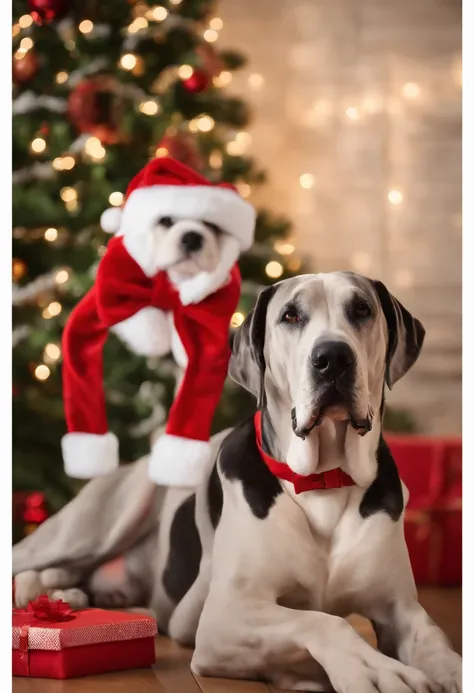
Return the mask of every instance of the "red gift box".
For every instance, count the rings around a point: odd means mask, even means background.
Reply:
[[[73,612],[65,602],[50,600],[44,595],[29,604],[27,609],[13,609],[12,630],[13,675],[61,679],[92,675],[117,670],[148,667],[155,662],[154,644],[157,628],[155,619],[149,616],[98,609],[89,609]]]
[[[410,492],[410,496],[405,515],[405,535],[415,580],[418,585],[456,586],[462,584],[462,444],[460,439],[445,439],[411,436],[387,436],[387,441],[397,465],[401,477]]]

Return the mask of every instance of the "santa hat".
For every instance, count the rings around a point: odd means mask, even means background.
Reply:
[[[101,225],[104,231],[127,236],[149,228],[161,217],[192,218],[212,223],[239,241],[240,252],[250,249],[252,244],[255,224],[255,209],[242,199],[234,186],[228,183],[213,184],[208,180],[182,163],[168,157],[157,157],[152,160],[133,178],[128,187],[123,208],[115,207],[105,210],[101,217]]]

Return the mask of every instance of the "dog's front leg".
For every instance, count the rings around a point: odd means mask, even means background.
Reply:
[[[390,656],[395,657],[406,664],[421,670],[435,683],[441,687],[442,693],[462,693],[462,659],[452,648],[446,636],[438,626],[434,623],[414,595],[411,599],[403,598],[389,605],[373,619],[373,623],[380,649]]]
[[[362,639],[344,619],[320,612],[300,611],[257,600],[226,599],[224,603],[211,598],[205,606],[196,637],[196,648],[191,664],[192,671],[198,675],[240,678],[262,678],[295,690],[327,691],[327,683],[320,679],[312,682],[299,680],[290,673],[284,676],[283,667],[288,666],[288,672],[294,671],[294,665],[309,656],[322,667],[333,689],[339,693],[435,693],[424,674],[378,652]]]

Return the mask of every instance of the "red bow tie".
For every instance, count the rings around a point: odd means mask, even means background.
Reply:
[[[262,440],[261,419],[262,415],[261,411],[257,411],[254,417],[257,447],[262,458],[269,469],[276,477],[293,483],[296,495],[311,490],[333,489],[355,485],[353,479],[339,468],[317,474],[313,474],[305,476],[294,473],[287,464],[276,460],[263,451]]]

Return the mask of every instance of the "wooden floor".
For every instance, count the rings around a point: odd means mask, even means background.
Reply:
[[[277,693],[281,690],[263,683],[235,681],[225,679],[194,677],[189,669],[191,651],[181,648],[167,639],[160,637],[156,643],[156,664],[152,669],[121,672],[92,677],[62,681],[41,679],[13,678],[13,693],[249,693]],[[461,590],[420,589],[420,601],[432,617],[446,632],[455,649],[461,654]],[[357,617],[350,619],[354,626],[371,644],[375,644],[373,632],[368,621]]]

